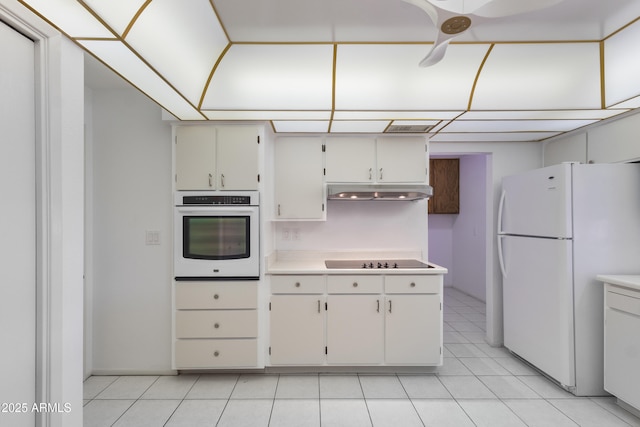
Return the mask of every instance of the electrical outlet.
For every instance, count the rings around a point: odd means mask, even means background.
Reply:
[[[300,239],[300,229],[296,228],[292,229],[292,240],[297,241],[301,240]]]
[[[291,240],[291,230],[288,228],[283,228],[282,231],[282,240]]]
[[[158,230],[147,230],[146,233],[146,239],[145,241],[146,245],[160,245],[160,231]]]

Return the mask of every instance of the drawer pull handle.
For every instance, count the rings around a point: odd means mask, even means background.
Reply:
[[[300,282],[296,282],[295,285],[295,287],[300,287],[301,286]]]
[[[216,351],[213,353],[214,357],[218,357],[220,355],[219,351]]]
[[[215,329],[218,329],[220,327],[219,323],[215,323],[214,326]]]
[[[353,284],[353,287],[357,287],[358,285],[357,281],[356,283],[355,281]]]
[[[377,300],[377,311],[379,314],[380,310],[380,300]]]
[[[389,313],[392,313],[392,302],[393,301],[389,300]]]
[[[219,299],[219,295],[218,294],[214,294],[213,298],[216,300]]]
[[[317,307],[318,313],[321,313],[321,302],[319,299],[317,302]]]
[[[411,282],[410,285],[410,287],[415,287],[416,286],[415,282]]]

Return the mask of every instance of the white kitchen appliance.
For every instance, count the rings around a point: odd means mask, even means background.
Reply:
[[[175,195],[174,228],[174,275],[176,280],[225,279],[258,279],[260,262],[259,251],[259,193],[255,191],[178,191]]]
[[[504,178],[498,218],[498,249],[503,278],[504,344],[511,351],[536,367],[575,395],[603,395],[603,297],[601,284],[595,279],[597,274],[627,274],[640,272],[640,164],[581,164],[565,163]]]

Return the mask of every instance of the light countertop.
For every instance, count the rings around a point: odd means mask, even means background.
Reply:
[[[419,252],[326,252],[289,251],[291,252],[277,252],[267,256],[267,263],[266,274],[274,275],[281,274],[324,274],[361,275],[400,274],[409,275],[413,274],[428,275],[440,275],[445,274],[449,271],[445,268],[421,259]],[[434,268],[373,269],[328,269],[325,265],[326,259],[351,259],[364,260],[373,259],[418,259],[428,264]]]
[[[640,275],[598,275],[597,279],[602,282],[617,285],[627,287],[636,290],[640,290]]]

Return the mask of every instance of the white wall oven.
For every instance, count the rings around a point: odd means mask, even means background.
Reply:
[[[259,193],[255,191],[177,191],[175,197],[174,226],[174,275],[177,280],[222,279],[259,279],[260,264],[259,251]]]

